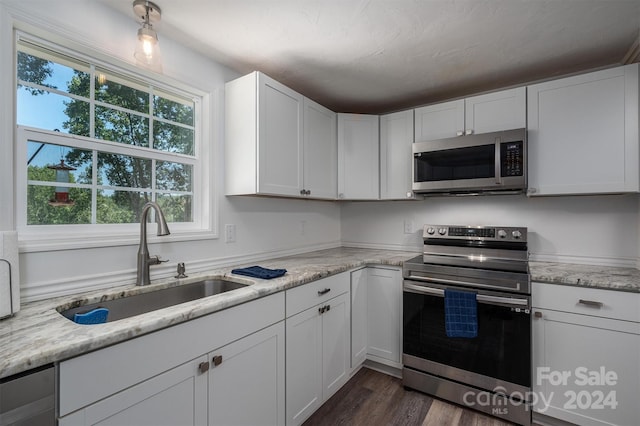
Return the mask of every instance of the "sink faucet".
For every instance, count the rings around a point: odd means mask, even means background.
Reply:
[[[137,271],[136,286],[142,286],[150,284],[150,277],[149,266],[158,264],[165,261],[160,260],[159,256],[150,256],[147,244],[147,234],[146,230],[148,211],[152,207],[155,211],[157,225],[157,236],[169,235],[170,233],[166,220],[159,206],[156,202],[147,202],[142,209],[140,223],[140,242],[137,257]]]

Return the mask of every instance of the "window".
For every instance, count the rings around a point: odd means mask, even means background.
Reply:
[[[25,36],[19,36],[17,44],[17,158],[18,188],[17,205],[19,229],[37,235],[88,232],[96,234],[117,232],[131,234],[137,232],[142,206],[149,201],[156,201],[163,210],[172,230],[200,230],[211,227],[207,224],[206,200],[200,126],[202,96],[185,92],[80,55]]]

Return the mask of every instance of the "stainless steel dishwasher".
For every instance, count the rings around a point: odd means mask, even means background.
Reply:
[[[55,402],[55,367],[50,365],[12,376],[0,380],[0,426],[52,426],[56,425]]]

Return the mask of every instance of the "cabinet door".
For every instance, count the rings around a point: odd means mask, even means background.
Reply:
[[[464,135],[464,100],[456,100],[418,108],[415,109],[415,129],[414,142],[418,142],[434,140],[451,137],[460,136]]]
[[[639,189],[638,166],[638,63],[625,66],[528,86],[528,147],[529,184],[531,195],[605,193],[620,192],[635,192]]]
[[[199,368],[200,363],[207,362],[206,357],[201,357],[166,372],[71,414],[59,419],[59,426],[96,425],[104,426],[111,425],[142,425],[154,426],[165,425],[169,426],[180,425],[205,425],[207,421],[207,375],[201,372]],[[95,383],[87,385],[100,385]]]
[[[521,87],[508,90],[472,97],[465,99],[465,134],[472,134],[485,133],[497,131],[526,128],[526,91],[525,87]]]
[[[322,319],[317,307],[313,307],[286,319],[286,399],[287,425],[295,425],[302,424],[322,403]]]
[[[337,146],[336,113],[304,97],[304,160],[303,164],[304,182],[304,190],[308,191],[307,196],[314,198],[336,199],[337,195]]]
[[[330,300],[323,305],[327,309],[321,314],[322,322],[322,354],[323,366],[322,370],[323,378],[323,400],[327,400],[331,396],[348,381],[350,369],[350,299],[348,293],[345,293]]]
[[[414,135],[414,110],[409,110],[380,116],[380,199],[400,199],[415,198],[412,189],[412,146]]]
[[[353,370],[366,360],[367,352],[367,327],[368,323],[367,314],[367,295],[368,291],[367,280],[367,269],[363,268],[356,271],[351,272],[351,367]]]
[[[303,96],[263,74],[258,74],[258,192],[264,194],[299,196],[302,188],[303,138]]]
[[[379,120],[377,115],[349,114],[338,114],[338,199],[379,199]]]
[[[640,418],[640,405],[636,402],[640,391],[640,323],[615,320],[548,310],[534,309],[533,330],[533,378],[534,410],[545,415],[582,425],[627,425],[636,424]]]
[[[373,360],[397,367],[400,365],[402,316],[402,273],[398,270],[375,268],[368,268],[368,347],[367,352]]]
[[[285,403],[284,396],[285,340],[284,322],[280,322],[237,341],[211,353],[209,357],[211,368],[209,375],[209,425],[281,425],[285,423]]]

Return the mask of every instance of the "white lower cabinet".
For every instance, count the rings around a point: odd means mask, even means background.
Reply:
[[[211,364],[208,384],[209,394],[209,425],[283,425],[285,410],[285,380],[283,372],[285,371],[285,331],[284,322],[278,323],[210,353],[208,359]]]
[[[347,272],[292,289],[287,291],[286,348],[286,425],[296,425],[301,424],[341,387],[348,381],[350,371],[349,360],[350,328],[349,273]]]
[[[401,368],[402,294],[402,274],[400,269],[394,268],[368,267],[351,272],[351,292],[352,314],[351,331],[352,335],[351,362],[352,368],[356,368],[367,359],[397,368]]]
[[[80,425],[179,425],[284,424],[284,315],[285,309],[283,292],[269,296],[130,340],[62,362],[59,366],[59,424],[63,426]]]
[[[640,308],[640,295],[632,293],[534,283],[533,300],[533,378],[534,415],[539,414],[586,426],[603,425],[636,425],[640,416],[640,405],[637,398],[640,393]]]
[[[351,368],[354,369],[361,365],[367,358],[368,340],[368,320],[367,316],[368,290],[367,282],[368,278],[368,268],[364,268],[351,272],[351,334],[352,338],[351,343]]]
[[[86,425],[137,425],[142,426],[205,425],[207,421],[207,375],[202,373],[199,368],[200,364],[206,363],[206,357],[200,357],[168,371],[137,385],[62,418],[58,422],[59,426]],[[96,386],[95,382],[86,385]]]
[[[368,271],[368,302],[367,306],[368,332],[368,358],[389,365],[400,368],[402,317],[402,272],[397,269],[370,267]]]

